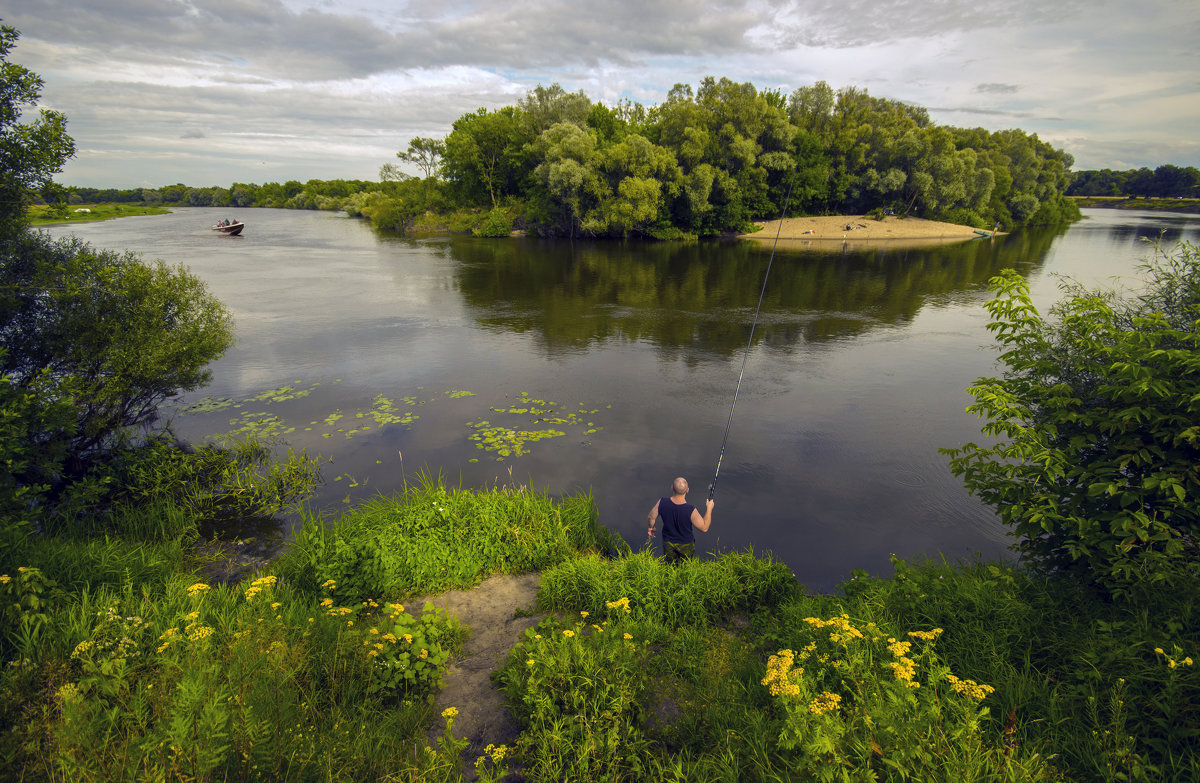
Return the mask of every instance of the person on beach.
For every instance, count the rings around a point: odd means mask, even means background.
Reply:
[[[710,499],[706,500],[706,510],[703,517],[696,507],[686,501],[686,495],[690,487],[684,478],[679,477],[673,480],[670,497],[662,497],[651,509],[648,516],[648,538],[654,538],[656,521],[661,517],[663,521],[663,556],[668,563],[674,563],[695,556],[695,540],[693,528],[707,533],[711,525],[714,500]]]

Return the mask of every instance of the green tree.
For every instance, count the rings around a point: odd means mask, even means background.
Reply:
[[[482,108],[457,120],[445,142],[444,170],[446,176],[455,186],[464,201],[477,204],[488,203],[494,208],[502,196],[516,194],[525,172],[525,146],[530,139],[523,128],[522,113],[514,107],[505,107],[492,113]]]
[[[1186,242],[1168,254],[1158,250],[1145,266],[1146,292],[1130,297],[1068,285],[1067,296],[1045,320],[1031,304],[1028,283],[1012,270],[992,280],[997,297],[987,304],[1006,370],[1001,378],[980,378],[969,390],[976,402],[967,409],[986,419],[983,432],[997,442],[944,450],[969,490],[994,507],[1018,539],[1016,547],[1029,560],[1044,567],[1072,572],[1118,596],[1194,580],[1200,537],[1200,329],[1200,250]]]
[[[170,396],[202,386],[211,376],[205,365],[222,354],[232,341],[231,317],[200,280],[182,268],[143,263],[134,255],[93,249],[75,239],[53,241],[42,234],[26,232],[8,242],[0,261],[0,343],[7,347],[0,368],[12,398],[21,405],[17,417],[58,423],[35,431],[28,436],[46,452],[59,455],[52,465],[36,462],[15,474],[20,485],[48,487],[55,493],[77,481],[134,440],[158,419],[158,406]],[[61,408],[68,403],[73,407],[70,421],[62,421]],[[27,395],[36,389],[35,401]]]
[[[20,34],[10,26],[0,24],[0,234],[7,235],[24,225],[27,194],[42,189],[75,152],[74,142],[65,132],[66,120],[61,113],[43,109],[32,122],[20,122],[25,110],[37,106],[43,82],[37,75],[8,60]]]
[[[397,153],[397,158],[415,165],[422,171],[425,179],[433,178],[440,172],[441,160],[445,152],[445,140],[423,137],[415,137],[410,141],[406,151]]]

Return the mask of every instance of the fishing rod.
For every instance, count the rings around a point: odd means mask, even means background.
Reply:
[[[780,234],[790,201],[794,179],[795,169],[790,174],[788,188],[768,263],[763,279],[762,286],[737,382],[734,393],[713,478],[709,488],[708,499],[713,500],[726,446],[738,395],[743,378],[749,353],[752,346],[753,337],[759,316]]]

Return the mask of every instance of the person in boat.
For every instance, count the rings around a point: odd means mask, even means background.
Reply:
[[[711,526],[713,509],[715,502],[711,498],[706,501],[706,510],[703,517],[695,506],[686,502],[686,495],[689,490],[688,482],[682,477],[677,477],[672,483],[670,496],[660,498],[650,511],[648,517],[648,538],[654,538],[656,522],[660,517],[663,521],[663,556],[668,563],[675,563],[695,556],[695,539],[693,528],[707,533]]]

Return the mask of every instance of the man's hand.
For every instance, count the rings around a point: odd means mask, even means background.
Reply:
[[[648,529],[648,538],[653,538],[655,535],[655,528],[653,523],[650,523]]]

